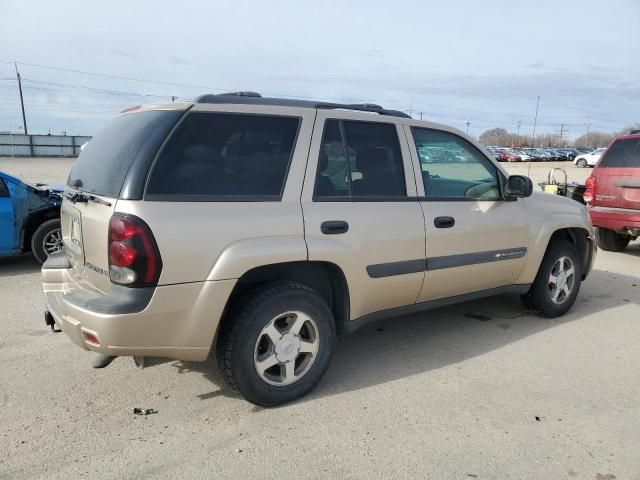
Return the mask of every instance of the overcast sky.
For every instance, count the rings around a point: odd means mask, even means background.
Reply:
[[[403,110],[464,129],[468,120],[473,136],[495,126],[514,131],[519,120],[522,134],[531,134],[537,95],[541,95],[537,132],[558,131],[563,122],[570,138],[583,134],[589,117],[592,130],[614,131],[640,119],[640,0],[535,1],[462,1],[436,2],[414,1],[201,1],[163,2],[109,0],[104,2],[0,0],[0,61],[17,62],[22,77],[29,132],[42,133],[92,134],[124,107],[137,103],[169,101],[171,95],[190,99],[202,93],[251,89],[272,96],[283,95],[337,101],[365,101]],[[0,63],[0,131],[22,125],[13,63]],[[31,64],[161,82],[195,85],[191,87],[161,84],[63,71],[27,65]]]

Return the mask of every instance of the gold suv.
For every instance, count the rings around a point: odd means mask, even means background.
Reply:
[[[49,257],[42,270],[48,324],[56,323],[77,345],[106,357],[132,356],[142,363],[151,356],[204,362],[213,348],[225,380],[246,399],[259,405],[276,405],[304,395],[317,384],[330,364],[336,335],[348,333],[373,320],[508,292],[519,293],[530,309],[548,317],[563,315],[572,305],[596,255],[587,209],[575,200],[533,192],[530,178],[510,175],[472,139],[454,128],[423,121],[374,105],[352,105],[268,98],[247,91],[234,94],[201,96],[192,103],[132,107],[116,118],[85,147],[70,173],[61,212],[64,250]]]

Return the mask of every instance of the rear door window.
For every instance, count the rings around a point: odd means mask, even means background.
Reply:
[[[614,142],[600,161],[599,167],[614,168],[640,168],[640,138],[629,138],[625,139],[621,139]]]
[[[359,199],[364,200],[375,197],[389,198],[406,196],[406,191],[402,156],[396,126],[392,124],[373,122],[341,120],[332,120],[326,122],[320,154],[314,194],[314,200],[343,198],[347,200]]]
[[[114,198],[118,197],[130,167],[139,152],[151,142],[159,143],[182,115],[183,111],[163,111],[157,110],[126,114],[115,118],[87,144],[72,167],[67,182],[68,186],[87,192]],[[158,145],[153,150],[149,155],[155,155]]]
[[[281,198],[301,119],[296,117],[227,113],[193,112],[188,114],[176,129],[155,162],[146,190],[145,199],[152,200],[194,201],[220,200],[243,201],[277,200]]]

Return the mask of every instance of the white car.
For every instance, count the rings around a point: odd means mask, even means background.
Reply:
[[[598,148],[590,153],[578,155],[574,160],[574,164],[580,167],[585,167],[589,166],[593,167],[597,162],[606,149],[607,148]]]

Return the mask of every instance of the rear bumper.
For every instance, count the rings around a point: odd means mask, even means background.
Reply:
[[[226,302],[235,284],[235,280],[212,281],[164,286],[147,289],[114,288],[106,295],[79,285],[61,260],[54,258],[52,262],[46,261],[42,269],[43,288],[47,310],[51,313],[58,327],[77,345],[85,349],[108,355],[119,356],[142,356],[165,357],[190,361],[201,361],[207,359]],[[98,339],[98,345],[88,339],[85,332]]]
[[[628,229],[640,229],[640,210],[612,208],[595,206],[589,208],[589,211],[593,225],[597,227],[605,228],[623,233]]]

